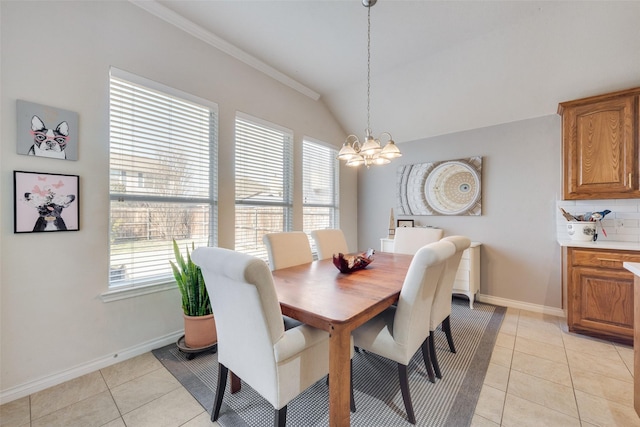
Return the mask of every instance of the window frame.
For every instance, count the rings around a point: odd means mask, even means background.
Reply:
[[[259,208],[278,207],[283,209],[282,216],[282,230],[271,230],[266,232],[287,231],[292,230],[293,218],[293,181],[294,175],[293,166],[294,162],[293,155],[293,148],[294,134],[292,130],[274,123],[237,111],[234,120],[234,151],[235,155],[234,166],[234,175],[235,189],[234,194],[235,220],[234,235],[235,239],[234,246],[235,250],[253,255],[268,261],[266,249],[261,238],[257,241],[255,250],[247,251],[238,247],[238,207],[255,207]],[[275,132],[282,133],[283,138],[282,147],[283,154],[282,165],[282,201],[254,199],[250,200],[238,198],[239,185],[238,172],[239,144],[238,133],[238,120],[251,126],[264,128],[266,132]]]
[[[305,216],[305,208],[310,207],[318,207],[331,209],[329,228],[339,228],[340,224],[340,205],[339,207],[340,195],[339,181],[340,173],[340,165],[337,158],[338,150],[331,145],[322,141],[308,137],[304,137],[302,143],[302,197],[303,201],[302,205],[303,217],[303,230],[309,234],[313,230],[306,226]],[[326,149],[329,155],[333,158],[332,191],[332,203],[306,203],[305,186],[306,179],[305,160],[306,152],[305,147],[306,143],[312,145]]]
[[[218,152],[218,138],[219,118],[218,105],[213,102],[134,74],[116,68],[111,66],[109,76],[109,231],[109,266],[112,259],[112,239],[111,218],[113,211],[112,204],[114,200],[120,201],[143,202],[176,203],[207,205],[209,214],[207,239],[209,245],[217,246],[218,230],[218,166],[217,162]],[[112,158],[113,154],[112,115],[112,104],[114,100],[112,92],[113,80],[122,82],[167,97],[192,104],[207,110],[209,115],[209,127],[208,138],[209,142],[208,171],[208,178],[209,190],[207,196],[188,196],[177,194],[134,194],[123,192],[112,192],[111,181],[115,177],[114,173],[126,180],[134,180],[138,183],[144,183],[145,178],[140,171],[134,171],[130,177],[125,170],[113,169]],[[101,296],[103,301],[107,302],[177,288],[172,272],[147,279],[140,279],[118,284],[112,283],[111,272],[111,267],[109,267],[108,288]],[[173,260],[173,251],[167,260]]]

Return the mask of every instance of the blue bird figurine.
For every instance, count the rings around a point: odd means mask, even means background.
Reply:
[[[595,212],[591,214],[591,219],[593,220],[600,221],[608,214],[612,212],[609,210],[605,210],[600,212]]]

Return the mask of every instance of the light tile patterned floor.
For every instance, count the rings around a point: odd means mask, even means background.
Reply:
[[[633,348],[568,333],[563,319],[516,309],[508,309],[497,340],[473,421],[472,426],[640,426],[640,419],[633,410]],[[198,403],[151,354],[151,352],[6,404],[0,407],[0,426],[20,427],[25,426],[81,426],[131,427],[144,426],[188,427],[217,426]]]

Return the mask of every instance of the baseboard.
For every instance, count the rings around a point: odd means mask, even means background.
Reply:
[[[15,387],[0,391],[0,404],[4,404],[20,398],[93,372],[164,346],[176,341],[183,335],[184,331],[178,331],[140,344],[94,360],[60,372],[37,379]]]
[[[560,308],[544,306],[544,305],[533,304],[515,300],[481,294],[477,294],[477,300],[481,302],[502,306],[519,309],[556,316],[566,318],[564,311]]]

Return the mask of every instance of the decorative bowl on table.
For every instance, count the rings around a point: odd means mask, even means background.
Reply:
[[[353,254],[347,254],[339,253],[333,255],[333,264],[343,273],[350,273],[358,270],[363,269],[373,261],[373,255],[375,254],[375,250],[370,248],[365,252]]]

